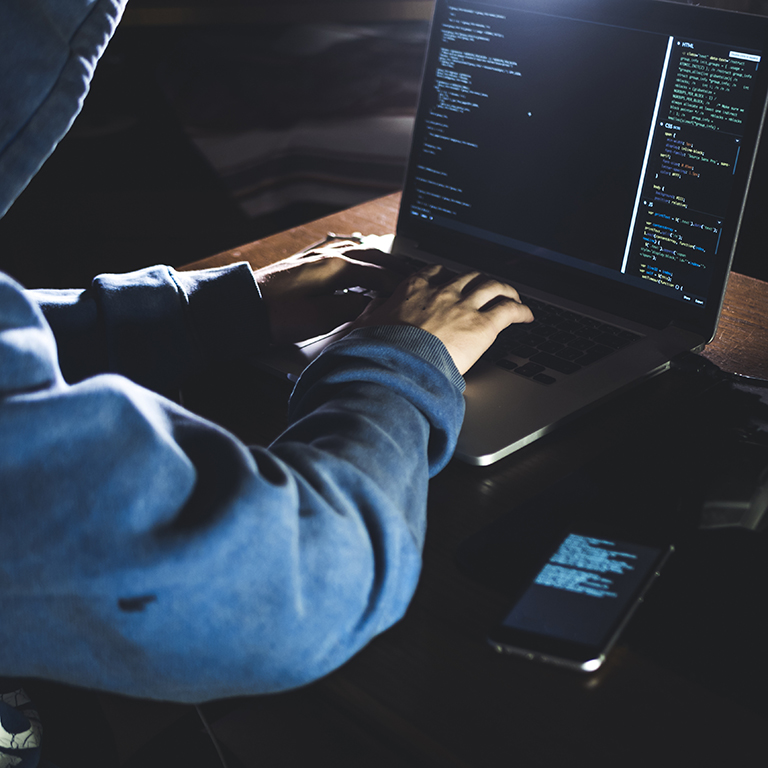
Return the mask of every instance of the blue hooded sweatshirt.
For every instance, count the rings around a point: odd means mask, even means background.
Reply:
[[[248,447],[228,432],[156,393],[169,391],[199,365],[225,357],[249,360],[267,341],[265,311],[249,266],[241,264],[214,270],[181,273],[163,265],[127,275],[100,275],[84,290],[28,291],[0,274],[0,676],[39,677],[137,696],[188,702],[277,691],[305,684],[333,670],[404,614],[418,580],[425,529],[428,479],[450,459],[463,415],[462,380],[441,341],[411,326],[359,329],[331,347],[303,374],[290,400],[288,429],[269,447]],[[1,0],[0,5],[0,211],[5,211],[62,137],[80,108],[94,67],[121,15],[119,0]]]

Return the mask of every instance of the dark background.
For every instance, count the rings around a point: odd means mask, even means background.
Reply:
[[[183,103],[174,100],[166,84],[169,68],[183,69],[189,56],[194,66],[196,50],[203,59],[202,43],[212,39],[217,46],[231,34],[233,46],[263,48],[265,39],[283,34],[289,25],[137,26],[122,24],[96,70],[91,90],[72,128],[0,223],[0,268],[29,287],[69,287],[86,285],[96,273],[125,271],[158,263],[179,266],[335,211],[337,207],[319,202],[298,202],[254,218],[248,217],[188,135],[186,105],[194,104],[194,79],[198,77],[203,111],[208,105],[216,74],[213,66],[191,71]],[[259,111],[260,99],[252,98],[241,81],[222,93],[223,106],[247,120],[274,122],[277,106],[283,123],[334,110],[334,99],[350,97],[349,89],[339,94],[346,73],[342,51],[337,77],[326,77],[312,104],[300,104],[308,85],[276,62],[274,72],[286,78],[280,93]],[[399,65],[401,78],[410,82],[420,74],[421,52],[411,44]],[[407,90],[398,96],[398,111],[406,113],[417,96]],[[268,90],[269,71],[258,74],[260,97]],[[360,101],[360,115],[373,114],[379,105]],[[398,190],[400,177],[395,170],[393,183],[372,196]],[[232,104],[240,92],[242,104]]]

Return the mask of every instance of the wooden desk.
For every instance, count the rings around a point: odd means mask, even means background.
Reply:
[[[496,654],[484,641],[484,632],[506,607],[505,595],[468,577],[457,565],[456,554],[463,541],[608,448],[621,452],[643,433],[652,414],[675,389],[667,374],[602,407],[559,432],[488,468],[469,467],[454,461],[432,483],[423,575],[408,615],[336,673],[303,691],[240,704],[217,722],[216,731],[237,752],[265,755],[264,765],[291,765],[297,741],[307,740],[316,759],[324,764],[370,766],[622,766],[763,766],[765,761],[764,706],[750,697],[750,674],[768,681],[761,656],[746,664],[744,642],[754,638],[756,622],[747,616],[733,630],[731,645],[714,649],[690,639],[690,660],[680,651],[682,620],[654,629],[662,653],[649,653],[643,642],[621,642],[600,672],[588,677]],[[728,289],[720,332],[704,354],[724,369],[768,378],[768,284],[734,274]],[[384,234],[393,230],[399,199],[394,195],[190,265],[213,266],[245,259],[256,267],[299,250],[331,231]],[[748,573],[757,582],[756,611],[764,604],[765,566]],[[757,535],[747,534],[750,558],[766,549]],[[651,598],[632,623],[642,627]],[[685,608],[687,592],[675,596]],[[722,617],[712,615],[713,628]]]
[[[712,344],[708,346],[704,354],[725,370],[768,379],[768,286],[763,282],[734,272],[730,279],[718,333]],[[394,231],[399,208],[400,194],[396,193],[333,215],[188,265],[189,269],[223,265],[246,259],[255,269],[289,256],[330,233],[347,234],[357,231],[366,234],[386,234]]]

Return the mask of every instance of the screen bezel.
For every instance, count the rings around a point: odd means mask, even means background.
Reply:
[[[707,342],[714,336],[721,308],[724,289],[732,262],[765,116],[768,97],[768,67],[759,67],[755,81],[753,101],[745,123],[743,144],[745,148],[734,176],[734,183],[721,237],[720,254],[714,265],[706,305],[701,307],[657,293],[651,287],[647,290],[540,258],[482,238],[425,222],[409,214],[418,147],[422,135],[415,129],[396,234],[407,243],[409,252],[421,251],[485,272],[523,288],[527,287],[598,309],[612,315],[660,329],[672,324],[698,334]],[[682,33],[712,42],[754,49],[768,55],[768,19],[720,9],[696,7],[658,0],[623,0],[619,3],[596,0],[485,0],[481,5],[573,16],[584,20],[607,19],[617,24],[669,34]],[[415,125],[422,125],[429,100],[421,97]],[[432,35],[426,56],[427,64],[436,54],[439,47]],[[434,14],[449,1],[437,0]],[[472,265],[467,263],[466,252],[473,253]]]

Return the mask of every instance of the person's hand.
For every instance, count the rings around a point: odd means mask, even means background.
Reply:
[[[389,296],[403,279],[403,273],[395,271],[397,264],[392,257],[379,251],[361,247],[353,241],[340,240],[293,256],[258,270],[254,274],[268,311],[272,343],[279,344],[299,341],[326,333],[357,318],[371,300],[371,295]]]
[[[462,376],[491,345],[500,331],[512,323],[524,323],[533,321],[532,311],[521,302],[518,292],[509,285],[490,279],[476,272],[457,276],[439,265],[425,268],[405,279],[390,298],[372,303],[354,325],[357,326],[403,324],[419,327],[437,336],[444,343]]]

